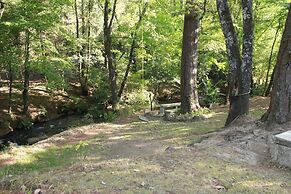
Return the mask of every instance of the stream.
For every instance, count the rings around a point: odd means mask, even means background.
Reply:
[[[0,149],[2,149],[11,144],[24,145],[31,145],[40,141],[48,138],[56,134],[58,134],[64,131],[73,126],[73,125],[77,123],[75,122],[80,120],[84,117],[81,115],[72,115],[68,116],[62,116],[58,118],[50,120],[45,122],[34,124],[31,128],[27,130],[21,129],[13,131],[9,133],[5,136],[0,139]]]

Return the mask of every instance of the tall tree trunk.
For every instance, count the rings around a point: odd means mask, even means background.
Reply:
[[[239,114],[240,115],[248,114],[249,112],[249,103],[251,86],[252,78],[252,72],[253,50],[253,36],[254,38],[253,29],[253,16],[252,7],[253,5],[252,0],[242,0],[242,5],[243,27],[243,35],[242,56],[242,62],[241,67],[239,73],[239,82],[240,80],[239,89],[239,103],[241,107]]]
[[[186,13],[184,17],[184,26],[182,46],[181,69],[181,111],[183,114],[188,113],[195,111],[200,107],[199,104],[197,86],[197,76],[198,54],[198,45],[199,23],[199,18],[198,14],[194,8],[194,0],[188,0],[186,7],[190,9]]]
[[[272,45],[270,54],[268,62],[268,67],[266,77],[265,84],[263,92],[264,92],[263,94],[264,96],[268,96],[270,91],[268,86],[270,86],[268,78],[269,78],[269,74],[271,69],[272,62],[274,49],[278,36],[281,26],[280,24],[279,24],[275,34],[274,40]],[[272,75],[273,77],[273,72]]]
[[[28,110],[29,102],[29,82],[30,70],[29,66],[30,48],[30,34],[29,30],[26,30],[25,35],[25,53],[24,70],[24,78],[23,95],[23,114],[27,114]]]
[[[289,9],[281,42],[280,44],[279,53],[277,58],[277,62],[275,68],[273,86],[271,94],[271,99],[269,108],[265,115],[262,118],[263,120],[271,123],[275,122],[276,123],[284,123],[291,120],[291,57],[290,53],[291,47],[291,5],[289,5]]]
[[[118,93],[118,97],[120,98],[122,94],[126,84],[128,76],[130,72],[130,71],[134,56],[134,52],[136,47],[137,33],[141,25],[142,21],[143,18],[146,12],[146,10],[148,3],[145,3],[144,7],[141,14],[140,14],[138,22],[137,21],[136,27],[134,33],[132,33],[131,38],[132,36],[132,41],[129,55],[128,60],[127,66],[126,69],[121,85]]]
[[[9,63],[9,92],[8,107],[8,113],[11,114],[12,110],[12,94],[13,80],[13,76],[12,65],[13,64]]]
[[[113,63],[112,46],[112,36],[111,38],[112,30],[112,26],[115,15],[115,11],[117,0],[114,0],[113,11],[112,9],[111,19],[109,20],[110,9],[109,6],[109,0],[105,0],[104,7],[104,40],[105,60],[106,64],[107,62],[109,76],[109,80],[111,92],[111,101],[113,109],[114,110],[116,110],[117,101],[116,84],[116,72],[115,67]]]
[[[75,2],[74,6],[75,12],[76,26],[76,37],[78,40],[79,36],[79,18],[78,13],[77,0],[75,0]]]
[[[239,42],[234,28],[233,23],[228,5],[227,0],[217,0],[217,7],[223,32],[225,38],[227,51],[228,55],[229,65],[229,95],[230,107],[228,117],[225,125],[228,125],[234,120],[241,115],[248,114],[249,108],[249,101],[250,89],[252,74],[252,67],[253,33],[253,27],[252,4],[252,0],[242,0],[243,24],[243,44],[242,59],[241,59]]]
[[[232,121],[236,116],[239,113],[235,111],[239,110],[237,97],[238,93],[238,90],[237,69],[241,67],[241,62],[239,45],[236,32],[235,31],[232,20],[230,12],[228,5],[227,0],[217,0],[217,7],[219,15],[220,21],[225,39],[229,63],[229,76],[228,80],[229,96],[230,108],[228,117],[226,123],[226,125]]]
[[[86,64],[86,46],[83,42],[82,44],[82,48],[80,54],[81,58],[80,71],[80,79],[81,89],[82,95],[87,96],[88,96],[88,85],[87,81]],[[86,33],[86,29],[85,12],[85,5],[84,0],[82,0],[81,3],[81,22],[82,26],[81,28],[82,38],[84,38],[84,40],[87,36]]]
[[[85,71],[85,81],[87,89],[87,95],[89,95],[89,94],[88,77],[90,64],[91,60],[91,46],[90,42],[91,30],[91,22],[90,24],[91,18],[91,14],[93,7],[93,2],[94,1],[90,0],[88,2],[88,8],[87,25],[87,35],[86,56],[87,59]]]

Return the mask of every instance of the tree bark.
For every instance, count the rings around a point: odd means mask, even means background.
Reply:
[[[104,7],[104,41],[105,59],[105,63],[107,63],[109,76],[109,81],[111,92],[111,101],[113,110],[116,110],[117,101],[116,84],[116,72],[115,67],[113,63],[112,46],[112,36],[111,38],[113,20],[115,16],[115,12],[117,0],[114,0],[113,8],[110,21],[109,18],[110,11],[109,4],[109,0],[105,0]]]
[[[275,70],[273,68],[273,70],[270,81],[269,82],[268,86],[265,92],[264,96],[269,96],[270,95],[273,84]]]
[[[251,85],[252,80],[252,76],[253,44],[253,19],[252,4],[253,6],[252,0],[242,0],[242,5],[243,27],[243,35],[242,56],[242,62],[241,67],[239,73],[239,82],[240,80],[239,89],[239,103],[241,107],[239,114],[240,115],[248,114],[249,112],[249,104]]]
[[[86,69],[87,69],[86,58],[86,46],[83,42],[82,44],[82,48],[80,54],[81,58],[80,71],[80,77],[81,91],[83,96],[88,96],[88,83]],[[81,28],[82,38],[83,38],[87,37],[86,32],[85,12],[85,5],[84,0],[82,0],[81,3]]]
[[[86,54],[87,58],[86,71],[85,70],[86,74],[86,77],[85,75],[86,80],[85,80],[87,88],[87,95],[89,95],[89,94],[88,77],[90,64],[91,56],[91,46],[90,42],[91,32],[91,22],[90,24],[91,18],[91,14],[93,7],[93,2],[94,1],[90,0],[88,2],[88,8],[87,25],[87,50]]]
[[[228,5],[227,0],[217,0],[217,7],[222,28],[225,39],[229,63],[229,96],[230,107],[228,117],[225,125],[228,125],[234,120],[241,115],[248,114],[249,108],[249,103],[250,89],[252,74],[252,61],[253,39],[253,25],[252,4],[252,0],[242,0],[243,27],[243,43],[242,58],[240,52],[240,48],[236,32],[233,23]]]
[[[11,114],[12,110],[12,94],[13,80],[13,76],[12,65],[13,64],[9,63],[9,92],[8,107],[8,113]]]
[[[79,36],[79,21],[78,16],[79,18],[78,13],[77,0],[75,0],[74,9],[75,7],[75,12],[76,26],[76,37],[78,40]]]
[[[194,7],[194,0],[189,0],[185,3],[187,3],[189,9],[186,13],[184,17],[184,26],[182,46],[181,69],[181,113],[185,114],[186,113],[190,113],[200,108],[198,99],[197,82],[197,76],[198,54],[198,45],[199,23],[199,17]]]
[[[120,98],[122,94],[126,84],[128,76],[130,72],[130,71],[134,56],[134,52],[136,47],[137,33],[141,25],[144,14],[145,16],[146,10],[148,3],[145,3],[144,7],[141,14],[140,14],[138,22],[137,22],[135,30],[131,37],[132,37],[132,41],[129,55],[128,60],[127,66],[126,69],[121,85],[118,93],[118,97]]]
[[[230,12],[228,5],[227,0],[217,0],[217,7],[221,25],[222,29],[225,39],[229,63],[229,76],[228,80],[229,90],[229,101],[230,105],[229,114],[226,122],[226,126],[228,124],[235,119],[238,114],[237,110],[239,110],[237,97],[238,93],[238,80],[237,69],[242,66],[241,65],[240,50],[236,32],[235,31],[232,20]]]
[[[27,114],[28,110],[29,102],[29,82],[30,70],[29,66],[30,48],[30,34],[29,30],[26,30],[25,35],[25,53],[24,70],[24,77],[23,94],[23,114]]]
[[[273,88],[271,94],[271,99],[269,108],[265,115],[261,118],[265,121],[272,123],[284,123],[291,120],[291,57],[290,53],[291,45],[291,9],[289,4],[289,9],[282,38],[280,45],[279,52],[277,59],[277,62],[275,68],[274,75]]]

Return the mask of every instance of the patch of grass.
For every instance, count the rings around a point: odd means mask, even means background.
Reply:
[[[253,108],[255,109],[251,109],[250,112],[250,116],[256,118],[256,119],[260,119],[267,110],[268,109],[262,108]]]
[[[226,114],[213,113],[212,117],[205,120],[194,122],[167,122],[159,120],[148,122],[150,123],[144,123],[136,122],[131,124],[132,128],[123,132],[125,133],[133,138],[141,138],[156,139],[165,140],[169,142],[173,143],[177,145],[185,145],[193,143],[193,141],[198,142],[203,134],[211,132],[221,128],[224,124]]]
[[[4,167],[5,168],[0,169],[0,176],[11,175],[17,175],[34,171],[44,171],[50,169],[61,167],[69,166],[79,160],[83,159],[93,151],[96,152],[100,152],[103,150],[102,146],[97,145],[92,145],[87,142],[81,141],[79,144],[61,147],[54,147],[46,149],[47,150],[38,151],[34,153],[27,153],[27,155],[22,158],[18,160],[16,164]]]

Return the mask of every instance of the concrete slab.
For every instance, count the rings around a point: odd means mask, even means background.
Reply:
[[[291,148],[291,130],[289,131],[288,131],[275,135],[275,143],[277,144]]]
[[[283,166],[291,168],[291,130],[273,136],[273,142],[270,147],[270,151],[271,155],[273,161]]]
[[[277,144],[273,144],[270,148],[270,150],[271,156],[273,161],[281,165],[286,167],[291,168],[291,148]]]

